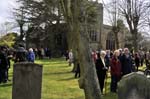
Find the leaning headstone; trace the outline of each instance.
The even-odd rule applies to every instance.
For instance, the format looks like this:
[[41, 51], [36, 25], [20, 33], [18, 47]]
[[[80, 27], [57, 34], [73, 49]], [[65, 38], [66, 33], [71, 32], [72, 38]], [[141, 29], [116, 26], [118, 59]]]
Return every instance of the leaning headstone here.
[[150, 89], [150, 80], [143, 74], [136, 73], [132, 73], [130, 74], [129, 74], [123, 77], [121, 81], [118, 83], [118, 99], [150, 99], [150, 93], [149, 95]]
[[14, 64], [13, 75], [13, 86], [12, 95], [12, 99], [41, 99], [41, 93], [42, 77], [42, 65], [34, 64], [35, 63], [20, 62], [22, 63], [18, 63]]

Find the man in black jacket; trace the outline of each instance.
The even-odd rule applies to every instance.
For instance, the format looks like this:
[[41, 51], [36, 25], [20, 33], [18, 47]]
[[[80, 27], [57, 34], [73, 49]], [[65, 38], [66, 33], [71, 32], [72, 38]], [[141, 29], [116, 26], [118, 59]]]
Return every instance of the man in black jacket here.
[[132, 72], [133, 72], [132, 56], [131, 58], [131, 56], [128, 48], [124, 48], [124, 53], [121, 57], [120, 59], [122, 68], [122, 76], [123, 76]]
[[8, 62], [6, 52], [6, 48], [3, 46], [1, 46], [0, 49], [0, 84], [1, 82], [6, 83], [7, 81], [7, 74], [6, 74], [8, 66]]

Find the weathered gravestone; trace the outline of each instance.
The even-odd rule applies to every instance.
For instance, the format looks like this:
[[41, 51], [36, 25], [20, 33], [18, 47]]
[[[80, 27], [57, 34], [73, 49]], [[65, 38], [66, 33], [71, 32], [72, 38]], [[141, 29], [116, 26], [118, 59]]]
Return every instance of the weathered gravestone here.
[[22, 63], [18, 63], [14, 64], [13, 75], [13, 86], [12, 95], [12, 99], [41, 99], [41, 93], [42, 77], [42, 66], [37, 64], [24, 62], [20, 62]]
[[129, 74], [123, 77], [122, 79], [118, 84], [118, 99], [150, 99], [150, 81], [145, 75], [137, 73], [133, 73]]

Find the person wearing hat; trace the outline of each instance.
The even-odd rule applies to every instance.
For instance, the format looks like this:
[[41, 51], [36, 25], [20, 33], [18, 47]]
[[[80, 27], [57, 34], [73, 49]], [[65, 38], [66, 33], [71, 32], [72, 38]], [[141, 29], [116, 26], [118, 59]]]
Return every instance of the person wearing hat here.
[[22, 62], [27, 61], [27, 50], [25, 49], [23, 44], [19, 44], [18, 48], [17, 48], [14, 61], [16, 62], [14, 63], [18, 62]]

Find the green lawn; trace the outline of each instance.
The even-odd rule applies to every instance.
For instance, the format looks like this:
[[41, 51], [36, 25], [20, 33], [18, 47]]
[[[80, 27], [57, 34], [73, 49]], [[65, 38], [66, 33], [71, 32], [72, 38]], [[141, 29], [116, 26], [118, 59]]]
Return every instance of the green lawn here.
[[[72, 67], [70, 66], [68, 66], [67, 62], [62, 58], [58, 58], [60, 59], [42, 60], [37, 60], [36, 63], [41, 64], [43, 64], [43, 75], [42, 92], [42, 99], [84, 99], [84, 94], [83, 90], [79, 89], [78, 84], [78, 79], [74, 79], [74, 74], [70, 72], [72, 69]], [[6, 84], [1, 84], [0, 87], [0, 99], [11, 99], [12, 93], [12, 81], [11, 81]], [[107, 94], [103, 96], [103, 99], [117, 99], [117, 98], [116, 94], [110, 93], [109, 94], [110, 79], [107, 79]], [[12, 79], [12, 69], [11, 67], [10, 74], [10, 79]]]

